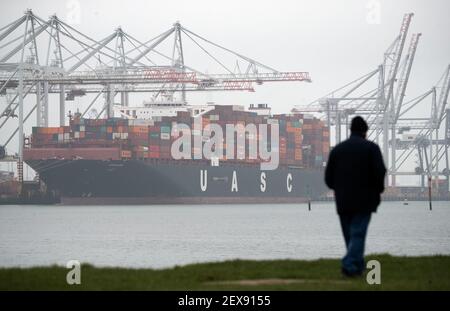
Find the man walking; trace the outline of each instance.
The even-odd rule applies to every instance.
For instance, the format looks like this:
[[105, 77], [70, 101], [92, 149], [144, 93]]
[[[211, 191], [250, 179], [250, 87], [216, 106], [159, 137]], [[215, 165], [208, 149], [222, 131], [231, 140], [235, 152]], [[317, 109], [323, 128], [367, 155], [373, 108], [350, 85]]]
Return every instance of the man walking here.
[[364, 250], [366, 235], [372, 212], [376, 212], [377, 208], [380, 203], [380, 195], [384, 190], [384, 181], [386, 170], [379, 147], [373, 142], [366, 140], [368, 126], [364, 119], [358, 116], [351, 121], [351, 134], [350, 138], [334, 147], [330, 154], [325, 173], [325, 181], [328, 187], [334, 190], [336, 204], [347, 251], [342, 260], [342, 273], [346, 276], [357, 276], [362, 274], [365, 268], [364, 255]]

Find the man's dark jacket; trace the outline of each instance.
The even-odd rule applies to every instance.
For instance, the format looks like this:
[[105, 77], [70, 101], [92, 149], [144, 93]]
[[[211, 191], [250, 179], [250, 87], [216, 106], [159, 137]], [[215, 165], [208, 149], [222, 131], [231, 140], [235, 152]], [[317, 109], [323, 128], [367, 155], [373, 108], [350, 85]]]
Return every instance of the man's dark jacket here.
[[376, 144], [363, 138], [362, 135], [352, 134], [349, 139], [337, 145], [330, 153], [325, 173], [325, 181], [328, 187], [334, 190], [338, 214], [352, 214], [360, 212], [375, 212], [380, 202], [380, 195], [384, 190], [384, 179], [386, 170], [380, 149]]

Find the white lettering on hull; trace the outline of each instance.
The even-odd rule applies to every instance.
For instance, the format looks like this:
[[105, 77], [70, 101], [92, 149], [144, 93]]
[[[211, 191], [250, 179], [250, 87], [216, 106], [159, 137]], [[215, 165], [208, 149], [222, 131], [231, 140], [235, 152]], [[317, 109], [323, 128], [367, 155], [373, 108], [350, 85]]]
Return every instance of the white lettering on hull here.
[[236, 171], [233, 171], [232, 182], [231, 188], [231, 192], [238, 192], [238, 187], [237, 176]]
[[286, 183], [287, 187], [287, 191], [290, 192], [292, 191], [292, 177], [291, 173], [288, 173]]
[[200, 186], [202, 191], [205, 192], [207, 189], [207, 170], [200, 170]]
[[[207, 190], [208, 183], [207, 170], [200, 170], [200, 187], [203, 193]], [[267, 188], [267, 176], [265, 172], [261, 172], [260, 177], [260, 191], [262, 192], [266, 192]], [[237, 173], [234, 169], [232, 176], [231, 187], [231, 192], [238, 192], [238, 182]], [[293, 188], [293, 177], [291, 173], [288, 173], [286, 177], [286, 188], [289, 193], [292, 192]], [[217, 177], [213, 177], [213, 179], [215, 178]], [[219, 180], [219, 178], [216, 179]]]
[[261, 172], [260, 181], [260, 188], [261, 192], [265, 192], [266, 188], [266, 176], [265, 172]]

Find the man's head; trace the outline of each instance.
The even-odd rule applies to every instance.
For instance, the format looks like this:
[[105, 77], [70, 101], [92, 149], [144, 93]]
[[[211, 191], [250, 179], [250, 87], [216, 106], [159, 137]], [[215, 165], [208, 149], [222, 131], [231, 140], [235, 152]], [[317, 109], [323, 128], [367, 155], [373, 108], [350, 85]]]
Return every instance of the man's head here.
[[368, 130], [368, 126], [366, 122], [362, 117], [358, 116], [357, 116], [353, 118], [351, 122], [351, 133], [359, 135], [365, 138]]

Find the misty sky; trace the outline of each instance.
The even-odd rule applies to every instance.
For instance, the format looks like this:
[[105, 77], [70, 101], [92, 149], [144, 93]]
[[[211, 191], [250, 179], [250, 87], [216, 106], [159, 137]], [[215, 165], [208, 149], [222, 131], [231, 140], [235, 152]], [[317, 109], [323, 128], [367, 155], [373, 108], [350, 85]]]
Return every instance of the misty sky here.
[[[439, 78], [450, 61], [449, 20], [450, 2], [445, 0], [415, 1], [375, 1], [371, 0], [317, 1], [264, 1], [202, 1], [198, 0], [184, 1], [136, 1], [86, 0], [47, 1], [16, 0], [12, 1], [1, 1], [0, 20], [2, 26], [20, 16], [27, 7], [33, 9], [34, 13], [45, 19], [55, 12], [63, 20], [70, 19], [75, 3], [79, 3], [80, 15], [78, 29], [96, 39], [104, 38], [119, 26], [142, 41], [150, 38], [170, 28], [177, 19], [186, 27], [216, 42], [282, 71], [309, 71], [313, 80], [313, 84], [299, 83], [266, 84], [254, 93], [201, 94], [203, 98], [219, 101], [250, 103], [265, 102], [272, 104], [279, 111], [287, 111], [295, 104], [302, 104], [325, 94], [329, 91], [374, 69], [382, 60], [383, 53], [398, 33], [403, 15], [407, 12], [415, 12], [409, 33], [419, 32], [423, 33], [418, 49], [409, 88], [408, 95], [415, 96], [430, 88]], [[371, 5], [375, 2], [380, 4], [379, 24], [368, 23]], [[198, 68], [205, 71], [209, 68]], [[186, 63], [191, 64], [188, 57]]]
[[[415, 12], [405, 49], [412, 33], [421, 32], [422, 34], [405, 99], [416, 97], [431, 88], [441, 76], [450, 61], [449, 20], [450, 0], [413, 1], [359, 0], [347, 0], [341, 1], [327, 0], [311, 1], [287, 0], [269, 1], [263, 0], [253, 1], [231, 0], [223, 1], [201, 0], [179, 1], [156, 1], [132, 0], [124, 1], [102, 0], [70, 0], [56, 1], [42, 0], [36, 1], [26, 0], [2, 1], [0, 3], [0, 27], [18, 18], [29, 7], [35, 14], [45, 19], [55, 13], [63, 20], [68, 21], [75, 5], [80, 7], [79, 23], [72, 26], [96, 39], [104, 38], [119, 26], [140, 40], [145, 41], [170, 28], [174, 22], [178, 21], [187, 28], [211, 40], [281, 71], [309, 71], [313, 80], [311, 84], [297, 82], [268, 84], [256, 88], [256, 92], [187, 94], [191, 104], [214, 101], [220, 104], [234, 104], [269, 103], [276, 112], [288, 112], [295, 104], [305, 104], [354, 79], [375, 69], [382, 61], [383, 53], [398, 34], [403, 15], [408, 12]], [[215, 70], [200, 67], [204, 56], [195, 54], [185, 60], [186, 65], [195, 63], [197, 68], [211, 73]], [[374, 4], [379, 6], [379, 23], [370, 17]], [[82, 107], [85, 103], [81, 100], [73, 103]], [[55, 122], [58, 118], [55, 112], [50, 121]], [[428, 114], [428, 107], [422, 107], [422, 112]], [[0, 101], [0, 109], [4, 108], [4, 101]]]

